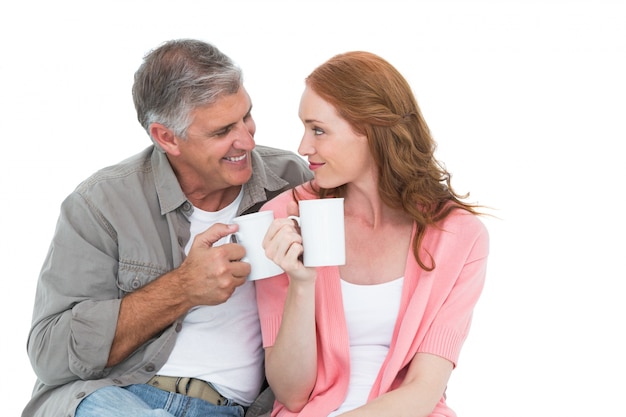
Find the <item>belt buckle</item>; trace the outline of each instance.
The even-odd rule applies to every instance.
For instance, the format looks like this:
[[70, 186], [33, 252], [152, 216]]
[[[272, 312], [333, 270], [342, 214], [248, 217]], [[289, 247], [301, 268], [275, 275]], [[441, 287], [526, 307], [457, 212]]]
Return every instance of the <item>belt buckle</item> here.
[[[192, 379], [188, 377], [179, 377], [176, 379], [175, 386], [175, 392], [183, 395], [187, 395], [188, 389]], [[184, 391], [181, 391], [180, 384], [183, 379], [187, 380], [184, 387]]]
[[[178, 377], [176, 381], [175, 388], [177, 393], [185, 395], [200, 398], [215, 405], [222, 406], [227, 405], [227, 399], [222, 395], [209, 383], [205, 381], [189, 377]], [[213, 398], [209, 399], [203, 396], [197, 396], [191, 393], [190, 390], [191, 386], [194, 381], [201, 384], [210, 393]], [[183, 386], [181, 388], [181, 382]]]

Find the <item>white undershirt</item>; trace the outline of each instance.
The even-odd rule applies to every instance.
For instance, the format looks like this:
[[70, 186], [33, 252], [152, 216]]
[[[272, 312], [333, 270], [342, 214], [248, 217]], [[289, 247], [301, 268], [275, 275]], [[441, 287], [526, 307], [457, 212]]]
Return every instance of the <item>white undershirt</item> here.
[[350, 380], [346, 398], [341, 406], [328, 416], [331, 417], [349, 411], [366, 403], [373, 384], [388, 353], [398, 313], [404, 277], [402, 277], [392, 281], [375, 285], [357, 285], [341, 280], [341, 285], [345, 315], [348, 329], [350, 345]]
[[[263, 352], [254, 284], [249, 281], [238, 288], [227, 302], [215, 306], [199, 306], [190, 310], [185, 318], [174, 348], [166, 363], [159, 371], [158, 375], [193, 377], [211, 382], [222, 395], [244, 405], [250, 405], [258, 393], [263, 380]], [[195, 236], [217, 222], [228, 224], [232, 222], [243, 195], [243, 191], [232, 204], [216, 212], [207, 212], [194, 207], [193, 213], [190, 217], [190, 240], [184, 251], [187, 255]], [[229, 242], [229, 237], [224, 237], [213, 245], [217, 246]]]

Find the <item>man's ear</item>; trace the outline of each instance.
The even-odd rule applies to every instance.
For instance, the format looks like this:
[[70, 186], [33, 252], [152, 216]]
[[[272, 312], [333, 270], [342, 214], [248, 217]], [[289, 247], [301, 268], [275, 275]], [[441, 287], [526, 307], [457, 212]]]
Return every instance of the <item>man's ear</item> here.
[[178, 146], [178, 139], [172, 130], [163, 125], [159, 123], [152, 123], [149, 128], [152, 137], [161, 147], [165, 152], [171, 155], [176, 156], [180, 153]]

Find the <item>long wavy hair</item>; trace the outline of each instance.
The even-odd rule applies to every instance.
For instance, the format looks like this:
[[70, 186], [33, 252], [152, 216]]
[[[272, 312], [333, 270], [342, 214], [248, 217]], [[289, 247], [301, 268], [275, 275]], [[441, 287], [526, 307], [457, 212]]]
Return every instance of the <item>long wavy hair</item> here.
[[[413, 242], [414, 255], [419, 265], [427, 271], [435, 268], [434, 260], [430, 254], [428, 264], [419, 255], [422, 241], [428, 226], [435, 226], [455, 209], [461, 209], [477, 215], [477, 206], [463, 201], [470, 194], [458, 195], [451, 186], [451, 175], [435, 157], [436, 144], [422, 115], [410, 86], [398, 70], [380, 56], [367, 52], [356, 51], [336, 55], [314, 70], [306, 79], [306, 85], [334, 107], [340, 116], [348, 122], [356, 133], [365, 135], [378, 172], [378, 191], [384, 203], [393, 208], [403, 210], [416, 222], [417, 230]], [[331, 189], [317, 188], [313, 190], [320, 198], [345, 196], [345, 185]]]

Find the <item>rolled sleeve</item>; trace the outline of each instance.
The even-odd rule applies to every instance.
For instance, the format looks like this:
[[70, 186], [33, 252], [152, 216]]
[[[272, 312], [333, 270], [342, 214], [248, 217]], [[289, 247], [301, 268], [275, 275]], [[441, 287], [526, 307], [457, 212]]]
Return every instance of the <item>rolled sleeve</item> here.
[[118, 268], [116, 242], [99, 214], [78, 193], [73, 193], [63, 203], [54, 237], [41, 273], [37, 289], [32, 326], [28, 342], [28, 353], [34, 369], [40, 380], [48, 385], [59, 385], [77, 379], [91, 379], [103, 376], [119, 313], [120, 295], [115, 281]]
[[105, 367], [111, 344], [115, 334], [115, 326], [110, 323], [117, 323], [120, 299], [102, 301], [85, 301], [75, 306], [72, 310], [72, 318], [70, 322], [69, 357], [69, 366], [71, 371], [82, 379], [95, 379], [106, 375]]

